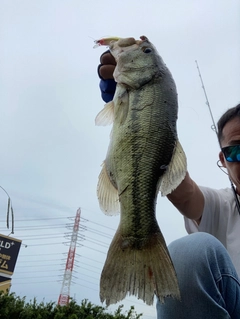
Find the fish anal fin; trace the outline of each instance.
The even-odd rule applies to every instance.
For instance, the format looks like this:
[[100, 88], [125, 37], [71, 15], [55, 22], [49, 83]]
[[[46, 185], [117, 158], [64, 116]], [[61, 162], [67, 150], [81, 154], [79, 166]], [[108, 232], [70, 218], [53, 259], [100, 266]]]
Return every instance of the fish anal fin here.
[[100, 126], [104, 126], [112, 124], [114, 120], [114, 101], [109, 101], [111, 102], [106, 103], [104, 107], [97, 115], [95, 119], [95, 125]]
[[115, 215], [119, 213], [120, 211], [120, 206], [119, 202], [118, 191], [113, 185], [110, 180], [105, 166], [105, 162], [103, 162], [102, 167], [102, 169], [99, 175], [98, 183], [97, 188], [97, 194], [99, 202], [99, 205], [101, 209], [105, 214], [110, 215]]
[[176, 274], [161, 232], [153, 234], [147, 241], [147, 244], [139, 249], [137, 249], [131, 246], [125, 247], [126, 243], [122, 246], [123, 238], [119, 228], [110, 246], [105, 264], [101, 275], [100, 286], [100, 298], [103, 303], [105, 301], [107, 306], [118, 302], [125, 298], [127, 294], [134, 295], [138, 298], [143, 300], [146, 304], [151, 305], [153, 304], [154, 296], [156, 294], [160, 301], [164, 302], [164, 297], [171, 296], [174, 298], [180, 299], [180, 294]]
[[176, 189], [183, 180], [185, 177], [187, 170], [187, 161], [186, 156], [182, 147], [179, 141], [177, 139], [176, 144], [171, 161], [168, 166], [166, 170], [166, 171], [161, 178], [160, 185], [160, 191], [163, 197], [169, 194], [175, 189]]

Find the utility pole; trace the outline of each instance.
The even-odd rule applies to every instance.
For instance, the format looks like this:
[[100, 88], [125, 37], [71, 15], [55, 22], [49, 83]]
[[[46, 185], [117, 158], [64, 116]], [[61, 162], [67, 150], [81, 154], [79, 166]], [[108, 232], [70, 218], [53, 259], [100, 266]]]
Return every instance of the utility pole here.
[[72, 276], [72, 272], [73, 270], [75, 253], [79, 227], [80, 219], [80, 215], [81, 211], [79, 207], [76, 213], [75, 222], [73, 228], [69, 250], [63, 279], [62, 286], [58, 301], [58, 305], [59, 305], [63, 306], [68, 304], [69, 303], [70, 295], [70, 288]]

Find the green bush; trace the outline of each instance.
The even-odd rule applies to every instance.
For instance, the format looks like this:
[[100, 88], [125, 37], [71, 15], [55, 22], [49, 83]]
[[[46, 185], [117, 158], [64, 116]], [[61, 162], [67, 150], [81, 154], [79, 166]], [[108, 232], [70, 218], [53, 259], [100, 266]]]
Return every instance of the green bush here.
[[69, 304], [65, 306], [60, 306], [53, 302], [48, 302], [46, 303], [42, 302], [38, 303], [34, 297], [33, 301], [26, 302], [26, 297], [21, 298], [15, 295], [14, 293], [8, 294], [0, 292], [0, 319], [70, 319], [138, 319], [143, 315], [136, 313], [133, 306], [124, 314], [123, 311], [123, 305], [120, 305], [116, 311], [112, 314], [107, 312], [107, 308], [93, 304], [86, 299], [82, 300], [79, 306], [74, 300], [70, 300]]

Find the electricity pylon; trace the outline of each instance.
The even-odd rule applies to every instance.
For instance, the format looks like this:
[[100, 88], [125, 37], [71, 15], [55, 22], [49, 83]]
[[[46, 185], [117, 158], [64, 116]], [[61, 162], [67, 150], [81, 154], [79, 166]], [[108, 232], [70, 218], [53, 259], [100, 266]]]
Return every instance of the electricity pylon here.
[[76, 213], [75, 222], [73, 228], [71, 239], [66, 265], [63, 279], [62, 286], [58, 301], [58, 304], [62, 306], [66, 305], [69, 303], [70, 295], [70, 288], [71, 284], [72, 274], [74, 263], [75, 254], [78, 235], [79, 226], [80, 220], [80, 215], [81, 211], [79, 207]]

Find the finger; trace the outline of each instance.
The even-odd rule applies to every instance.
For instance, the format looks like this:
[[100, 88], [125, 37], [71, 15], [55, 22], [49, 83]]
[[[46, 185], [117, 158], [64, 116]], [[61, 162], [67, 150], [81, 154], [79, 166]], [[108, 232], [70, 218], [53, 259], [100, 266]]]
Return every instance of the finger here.
[[105, 52], [101, 55], [100, 60], [101, 64], [109, 64], [116, 65], [116, 63], [115, 59], [111, 53], [109, 52], [111, 51], [107, 51]]
[[115, 67], [115, 65], [107, 64], [109, 65], [100, 65], [99, 70], [98, 68], [98, 72], [100, 77], [101, 78], [105, 80], [109, 79], [113, 79], [113, 74]]

